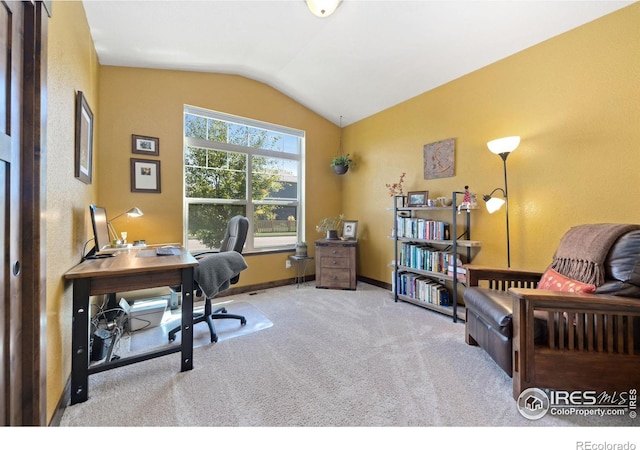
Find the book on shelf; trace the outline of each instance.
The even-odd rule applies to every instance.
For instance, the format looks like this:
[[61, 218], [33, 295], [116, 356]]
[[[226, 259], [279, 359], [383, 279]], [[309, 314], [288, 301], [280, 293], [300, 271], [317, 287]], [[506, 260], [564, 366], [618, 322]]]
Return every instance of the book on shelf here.
[[449, 240], [449, 225], [447, 222], [437, 221], [413, 217], [401, 217], [399, 216], [396, 218], [397, 222], [397, 237], [402, 238], [409, 238], [429, 240]]
[[398, 294], [403, 295], [422, 302], [442, 306], [450, 306], [450, 296], [447, 287], [428, 277], [410, 272], [400, 272], [395, 282], [395, 286]]
[[467, 274], [467, 269], [463, 265], [462, 261], [459, 258], [456, 263], [456, 266], [454, 270], [453, 260], [449, 263], [447, 270], [447, 274], [453, 278], [460, 280], [466, 280]]
[[408, 267], [416, 269], [446, 274], [446, 269], [451, 263], [453, 256], [453, 252], [436, 249], [428, 244], [422, 243], [404, 242], [399, 247], [399, 264]]

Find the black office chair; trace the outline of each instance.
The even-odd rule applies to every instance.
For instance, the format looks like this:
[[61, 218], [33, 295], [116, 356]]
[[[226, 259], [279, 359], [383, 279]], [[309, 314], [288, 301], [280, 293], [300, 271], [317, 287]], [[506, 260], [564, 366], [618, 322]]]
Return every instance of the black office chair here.
[[[213, 258], [217, 254], [228, 252], [236, 252], [241, 254], [246, 240], [249, 223], [247, 218], [240, 215], [236, 215], [228, 223], [227, 230], [220, 247], [219, 251], [209, 251], [200, 253], [194, 255], [196, 259], [201, 261], [208, 257]], [[242, 326], [246, 325], [246, 317], [239, 315], [229, 314], [224, 307], [212, 311], [212, 307], [211, 298], [216, 295], [209, 296], [205, 294], [204, 311], [201, 313], [194, 313], [193, 325], [202, 322], [206, 322], [209, 328], [211, 337], [211, 342], [215, 343], [218, 339], [213, 321], [213, 319], [239, 319]], [[235, 284], [239, 281], [240, 273], [225, 281], [225, 286], [219, 290], [225, 290], [231, 285]], [[195, 285], [197, 297], [203, 295], [203, 288], [197, 284], [198, 272], [199, 266], [194, 277], [196, 280]], [[168, 335], [169, 341], [174, 341], [176, 333], [181, 330], [181, 325], [170, 331]]]

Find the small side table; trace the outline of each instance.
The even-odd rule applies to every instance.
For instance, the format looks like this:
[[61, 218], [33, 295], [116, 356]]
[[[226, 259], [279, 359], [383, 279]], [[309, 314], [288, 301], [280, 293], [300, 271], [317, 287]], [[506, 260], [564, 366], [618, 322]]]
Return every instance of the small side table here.
[[290, 255], [289, 258], [296, 271], [295, 283], [297, 284], [298, 289], [302, 283], [303, 285], [305, 281], [305, 276], [307, 271], [307, 267], [310, 261], [311, 261], [315, 258], [308, 256]]

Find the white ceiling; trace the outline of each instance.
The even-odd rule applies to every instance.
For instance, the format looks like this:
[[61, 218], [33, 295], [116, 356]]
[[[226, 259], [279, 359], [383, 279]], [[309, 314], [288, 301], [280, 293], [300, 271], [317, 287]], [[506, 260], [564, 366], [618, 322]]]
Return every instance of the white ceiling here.
[[311, 14], [303, 0], [164, 0], [160, 1], [100, 0], [83, 0], [84, 5], [100, 64], [110, 65], [237, 74], [266, 83], [336, 124], [348, 125], [529, 47], [628, 5], [634, 1], [565, 0], [509, 1], [489, 0], [344, 0], [332, 16], [321, 19]]

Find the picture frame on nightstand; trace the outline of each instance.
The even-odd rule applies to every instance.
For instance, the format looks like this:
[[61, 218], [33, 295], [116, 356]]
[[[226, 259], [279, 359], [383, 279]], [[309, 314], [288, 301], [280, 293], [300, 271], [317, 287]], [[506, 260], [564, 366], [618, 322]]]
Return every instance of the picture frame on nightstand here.
[[355, 240], [357, 236], [357, 229], [358, 221], [348, 220], [343, 220], [342, 240]]

